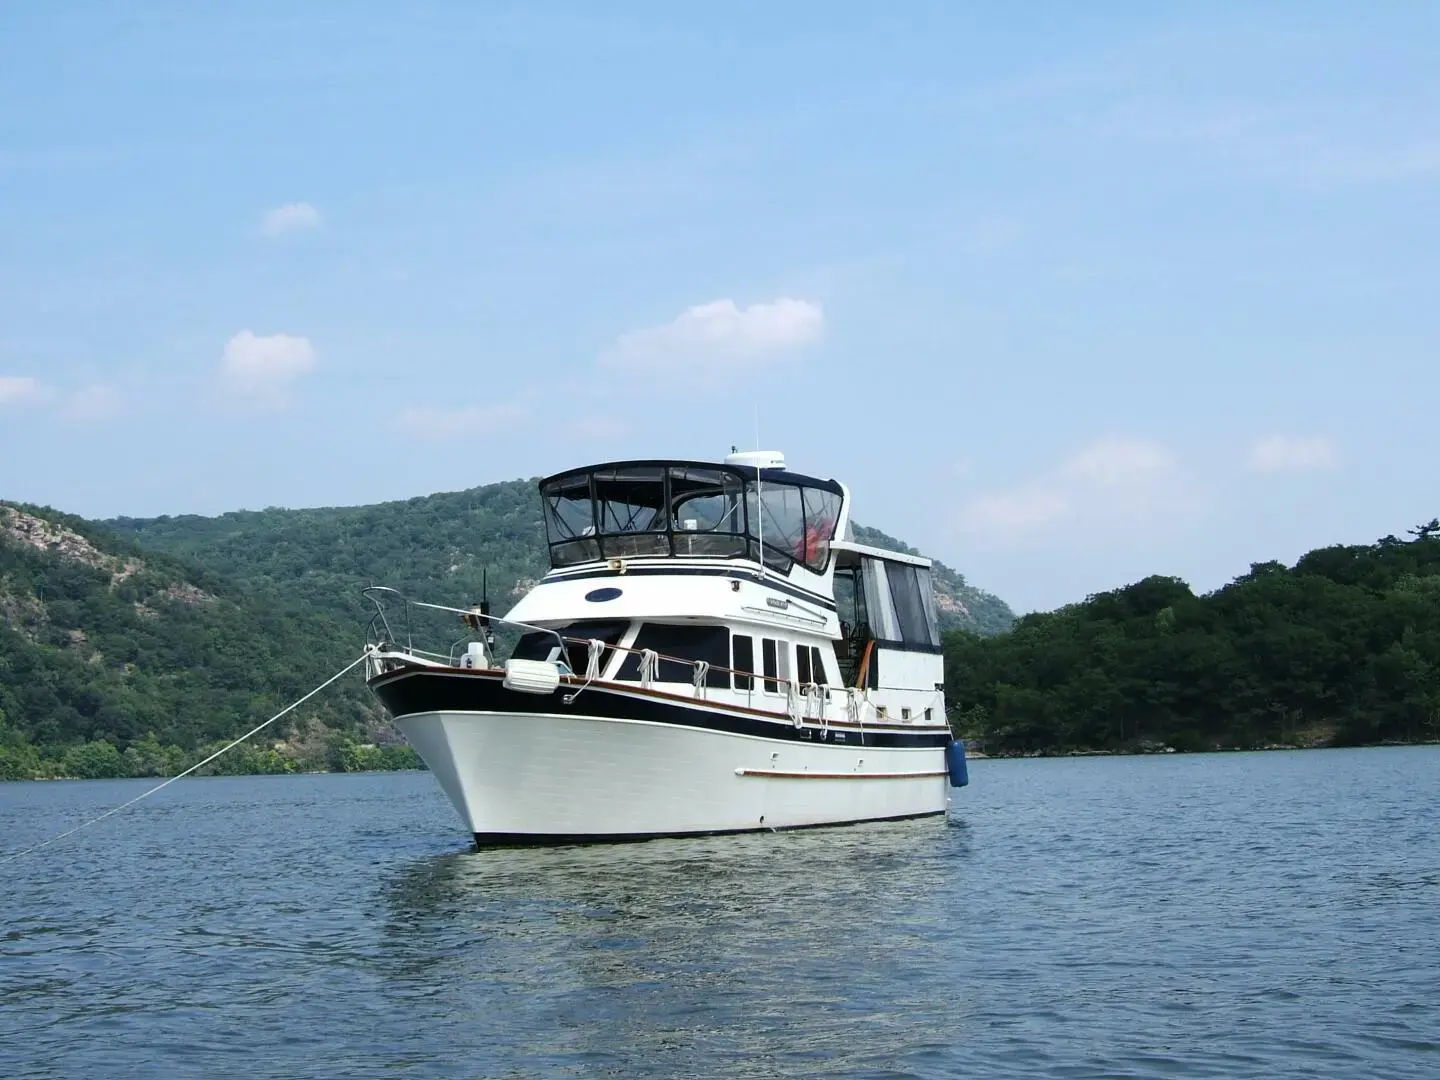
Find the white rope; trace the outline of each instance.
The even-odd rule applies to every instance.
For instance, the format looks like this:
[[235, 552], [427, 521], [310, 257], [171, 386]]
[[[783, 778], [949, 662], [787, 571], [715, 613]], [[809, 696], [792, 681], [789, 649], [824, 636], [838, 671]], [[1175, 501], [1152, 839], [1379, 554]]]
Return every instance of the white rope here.
[[652, 649], [646, 649], [641, 651], [641, 658], [639, 668], [639, 682], [642, 687], [649, 688], [655, 679], [658, 667], [658, 653]]
[[600, 677], [601, 659], [607, 646], [603, 640], [591, 638], [588, 642], [587, 664], [585, 680], [581, 686], [571, 693], [565, 695], [563, 700], [567, 704], [573, 703], [580, 693]]
[[196, 764], [139, 795], [92, 818], [70, 829], [31, 847], [0, 857], [0, 866], [4, 864], [52, 845], [125, 809], [157, 793], [164, 788], [198, 770], [261, 731], [331, 685], [364, 661], [372, 654], [374, 648], [368, 648], [359, 657], [321, 684], [265, 721]]
[[706, 660], [694, 661], [693, 681], [696, 698], [702, 699], [706, 698], [706, 689], [710, 665]]

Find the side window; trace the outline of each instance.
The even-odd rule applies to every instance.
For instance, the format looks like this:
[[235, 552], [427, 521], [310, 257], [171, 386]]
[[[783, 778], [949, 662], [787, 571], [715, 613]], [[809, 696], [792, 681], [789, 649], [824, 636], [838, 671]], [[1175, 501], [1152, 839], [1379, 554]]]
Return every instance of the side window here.
[[812, 682], [811, 671], [811, 648], [800, 644], [797, 648], [797, 682], [803, 686]]
[[771, 693], [779, 693], [779, 687], [777, 679], [778, 671], [777, 644], [774, 639], [764, 638], [762, 642], [762, 654], [763, 672], [765, 676], [764, 691]]
[[735, 634], [732, 639], [733, 659], [731, 666], [734, 670], [733, 683], [735, 689], [749, 691], [753, 686], [753, 680], [750, 674], [741, 674], [741, 672], [750, 673], [754, 672], [753, 637]]
[[810, 647], [812, 676], [810, 681], [822, 686], [827, 685], [827, 680], [821, 650], [817, 647]]
[[931, 633], [927, 618], [916, 566], [892, 564], [886, 567], [893, 605], [897, 616], [901, 639], [908, 645], [930, 645]]

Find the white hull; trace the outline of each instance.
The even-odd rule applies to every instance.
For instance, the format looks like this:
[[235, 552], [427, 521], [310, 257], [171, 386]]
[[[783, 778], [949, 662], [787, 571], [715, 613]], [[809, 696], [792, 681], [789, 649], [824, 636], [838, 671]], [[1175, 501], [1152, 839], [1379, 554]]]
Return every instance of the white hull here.
[[944, 748], [813, 744], [637, 720], [597, 718], [574, 714], [436, 711], [397, 716], [396, 723], [425, 761], [479, 843], [582, 841], [788, 828], [941, 814], [947, 806], [947, 778]]

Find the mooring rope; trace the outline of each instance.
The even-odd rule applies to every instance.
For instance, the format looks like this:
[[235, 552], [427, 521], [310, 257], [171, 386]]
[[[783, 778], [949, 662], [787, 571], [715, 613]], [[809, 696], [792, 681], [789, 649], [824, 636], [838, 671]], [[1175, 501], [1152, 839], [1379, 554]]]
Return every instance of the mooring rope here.
[[1, 865], [48, 847], [125, 809], [155, 794], [169, 785], [189, 775], [252, 737], [331, 685], [364, 661], [372, 654], [374, 648], [368, 648], [359, 657], [325, 681], [271, 717], [209, 756], [139, 795], [57, 835], [25, 849], [0, 856]]

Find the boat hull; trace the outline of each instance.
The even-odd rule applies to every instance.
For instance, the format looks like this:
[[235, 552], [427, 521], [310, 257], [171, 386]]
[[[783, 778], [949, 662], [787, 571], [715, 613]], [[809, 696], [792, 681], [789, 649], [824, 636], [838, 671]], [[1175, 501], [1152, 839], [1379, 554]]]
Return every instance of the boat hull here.
[[726, 692], [701, 697], [628, 684], [586, 683], [569, 677], [552, 693], [525, 693], [506, 687], [500, 671], [404, 666], [371, 678], [371, 687], [439, 782], [479, 844], [598, 841], [804, 827], [941, 814], [947, 807], [946, 729], [932, 726], [808, 721], [752, 707]]
[[396, 717], [396, 723], [429, 767], [480, 845], [628, 840], [815, 826], [944, 814], [947, 803], [947, 777], [943, 747], [845, 745], [763, 737], [646, 720], [568, 713], [455, 711], [439, 710]]

